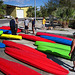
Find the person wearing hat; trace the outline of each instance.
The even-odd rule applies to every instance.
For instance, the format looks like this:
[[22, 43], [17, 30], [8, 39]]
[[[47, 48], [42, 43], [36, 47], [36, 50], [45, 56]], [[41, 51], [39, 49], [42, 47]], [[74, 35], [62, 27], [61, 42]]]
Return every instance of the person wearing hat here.
[[18, 17], [16, 17], [15, 19], [16, 31], [16, 35], [17, 33], [18, 25], [19, 21], [18, 23]]
[[10, 21], [10, 30], [11, 28], [12, 35], [16, 35], [16, 29], [15, 20], [13, 16], [12, 19]]
[[71, 50], [69, 54], [70, 57], [71, 55], [71, 60], [73, 61], [73, 65], [74, 65], [72, 69], [69, 70], [75, 72], [75, 31], [73, 34], [74, 38], [72, 42]]
[[25, 33], [28, 34], [28, 33], [29, 21], [27, 18], [25, 18], [24, 23], [25, 29]]

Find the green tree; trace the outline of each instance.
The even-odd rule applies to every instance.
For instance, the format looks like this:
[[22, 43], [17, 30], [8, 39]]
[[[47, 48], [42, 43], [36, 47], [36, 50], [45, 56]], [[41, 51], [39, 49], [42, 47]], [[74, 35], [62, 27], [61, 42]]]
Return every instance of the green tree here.
[[60, 7], [71, 7], [71, 0], [60, 0], [59, 3]]
[[59, 3], [61, 7], [71, 7], [75, 8], [75, 0], [60, 0]]
[[45, 3], [45, 7], [47, 10], [48, 15], [50, 15], [55, 9], [56, 11], [57, 6], [58, 8], [59, 0], [49, 0], [47, 1], [49, 2]]
[[73, 18], [75, 15], [74, 16], [75, 11], [74, 8], [64, 8], [66, 7], [60, 8], [61, 7], [57, 8], [57, 10], [52, 12], [52, 16], [53, 15], [60, 18], [64, 19]]
[[37, 11], [36, 14], [37, 14], [36, 17], [42, 17], [42, 15], [41, 11]]
[[3, 0], [0, 0], [0, 17], [1, 19], [3, 14], [4, 16], [6, 13], [6, 6], [7, 5], [3, 4]]
[[71, 0], [60, 0], [59, 3], [59, 5], [56, 10], [52, 12], [52, 16], [53, 15], [60, 18], [61, 20], [62, 18], [62, 23], [63, 21], [62, 25], [63, 23], [63, 27], [68, 27], [69, 23], [69, 19], [72, 18], [72, 20], [75, 16], [75, 7], [74, 9], [73, 4]]
[[40, 16], [43, 17], [47, 17], [48, 16], [47, 12], [47, 8], [46, 10], [45, 6], [40, 6], [40, 11], [42, 15]]
[[29, 7], [29, 9], [27, 11], [27, 17], [34, 17], [34, 7]]
[[[29, 7], [29, 9], [27, 11], [27, 17], [34, 17], [35, 15], [35, 8], [33, 7]], [[37, 6], [36, 8], [36, 17], [41, 17], [41, 15], [42, 15], [40, 11], [39, 12]]]
[[56, 10], [57, 6], [58, 8], [59, 0], [47, 0], [49, 1], [45, 3], [44, 6], [40, 6], [40, 10], [42, 14], [42, 16], [49, 17], [47, 16], [51, 15], [54, 10]]
[[[68, 18], [72, 18], [74, 15], [74, 10], [75, 8], [73, 6], [75, 2], [72, 0], [60, 0], [59, 3], [59, 7], [61, 8], [58, 8], [62, 11], [62, 17], [67, 19]], [[58, 12], [60, 13], [59, 10]], [[74, 3], [73, 4], [73, 2], [74, 2]], [[62, 9], [63, 10], [61, 10], [61, 9]]]

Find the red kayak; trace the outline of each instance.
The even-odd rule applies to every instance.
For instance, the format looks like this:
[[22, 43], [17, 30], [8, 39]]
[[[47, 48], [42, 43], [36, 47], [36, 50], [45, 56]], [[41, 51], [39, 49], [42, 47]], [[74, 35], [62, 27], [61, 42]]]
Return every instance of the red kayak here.
[[[24, 45], [17, 43], [11, 41], [3, 40], [3, 42], [6, 46], [14, 48], [19, 49], [23, 51], [31, 53], [33, 55], [34, 53], [35, 56], [39, 56], [41, 58], [45, 59], [44, 63], [46, 61], [50, 64], [51, 64], [49, 60], [50, 59], [45, 58], [47, 59], [44, 58], [48, 56], [46, 55], [45, 54], [38, 51], [32, 48], [25, 45]], [[58, 65], [54, 62], [51, 63], [56, 64], [56, 66]], [[31, 52], [31, 50], [32, 50], [32, 51]], [[60, 67], [60, 66], [59, 65], [59, 67]]]
[[34, 54], [28, 53], [19, 49], [12, 48], [8, 48], [8, 46], [5, 50], [6, 53], [15, 58], [21, 61], [33, 66], [40, 69], [53, 74], [60, 75], [67, 75], [69, 73], [68, 70], [65, 69], [59, 65], [56, 66], [57, 62], [55, 65], [52, 61], [52, 60], [49, 59], [50, 63], [48, 63], [45, 59], [48, 59], [46, 58], [44, 59], [39, 57], [40, 56], [35, 56]]
[[0, 69], [4, 74], [9, 75], [41, 75], [41, 74], [25, 66], [15, 62], [11, 61], [5, 59], [0, 57]]
[[[1, 29], [10, 30], [10, 26], [3, 26], [1, 27], [0, 28]], [[17, 33], [21, 32], [20, 28], [19, 30], [18, 28]]]
[[10, 26], [2, 26], [2, 29], [9, 30], [10, 30]]
[[25, 45], [17, 43], [11, 41], [5, 40], [3, 40], [3, 43], [7, 46], [16, 48], [26, 51], [26, 50], [30, 52], [35, 53], [35, 54], [40, 56], [41, 57], [47, 57], [47, 55], [39, 51], [38, 51], [35, 49]]
[[34, 41], [41, 41], [54, 43], [56, 42], [49, 40], [36, 36], [24, 34], [20, 34], [18, 35], [22, 36], [22, 38]]
[[11, 29], [7, 29], [4, 27], [0, 27], [0, 29], [10, 30]]
[[18, 28], [17, 33], [21, 32], [20, 28], [19, 30]]
[[[46, 55], [45, 54], [38, 51], [32, 48], [25, 45], [24, 45], [10, 41], [4, 40], [3, 42], [5, 45], [10, 47], [19, 49], [23, 51], [27, 51], [33, 53], [31, 54], [35, 54], [35, 56], [39, 56], [41, 58], [46, 59], [44, 58], [48, 56]], [[45, 61], [49, 61], [47, 60], [49, 59], [45, 60]], [[50, 63], [50, 62], [51, 61], [47, 62]], [[54, 61], [53, 64], [55, 64]], [[56, 63], [56, 65], [57, 65], [57, 64]]]
[[54, 34], [47, 33], [41, 32], [37, 32], [36, 35], [40, 35], [38, 36], [43, 35], [50, 36], [60, 38], [72, 41], [72, 39], [67, 37], [62, 36]]

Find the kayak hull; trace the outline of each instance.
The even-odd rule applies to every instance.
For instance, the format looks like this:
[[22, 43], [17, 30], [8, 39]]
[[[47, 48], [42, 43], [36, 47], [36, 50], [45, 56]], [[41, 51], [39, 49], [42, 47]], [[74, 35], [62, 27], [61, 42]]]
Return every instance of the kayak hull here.
[[[52, 65], [46, 62], [46, 61], [38, 56], [35, 56], [26, 52], [25, 52], [19, 49], [15, 49], [15, 48], [12, 49], [12, 48], [6, 48], [5, 51], [8, 54], [13, 57], [25, 63], [29, 64], [28, 64], [40, 69], [46, 71], [46, 72], [52, 73], [52, 74], [57, 74], [57, 75], [60, 75], [61, 74], [61, 75], [67, 75], [69, 73], [68, 70], [66, 70], [67, 69], [61, 68], [61, 66], [60, 65], [57, 67], [57, 66], [55, 66], [56, 64], [55, 65]], [[49, 61], [51, 62], [52, 60], [50, 61], [50, 58]], [[46, 58], [45, 59], [46, 59]], [[45, 62], [44, 62], [45, 61]], [[52, 63], [53, 64], [53, 63]], [[59, 67], [60, 66], [60, 67]], [[56, 68], [57, 68], [57, 69]]]
[[5, 59], [0, 57], [0, 69], [4, 74], [9, 75], [41, 75], [41, 74], [27, 67], [15, 62], [11, 61]]
[[35, 55], [39, 55], [41, 57], [47, 57], [47, 55], [39, 51], [38, 51], [35, 49], [25, 45], [17, 43], [11, 41], [5, 40], [3, 40], [3, 42], [6, 46], [14, 48], [21, 49], [23, 51], [27, 51], [37, 54]]
[[56, 43], [52, 43], [39, 41], [37, 41], [36, 40], [35, 45], [39, 46], [37, 45], [42, 46], [46, 46], [50, 47], [57, 48], [69, 51], [71, 50], [71, 47], [69, 46]]
[[3, 31], [0, 31], [0, 35], [4, 34], [3, 33]]
[[70, 51], [65, 50], [56, 48], [45, 46], [39, 46], [38, 45], [37, 50], [41, 51], [52, 54], [53, 55], [65, 58], [66, 59], [71, 59], [71, 55], [70, 57], [69, 54]]
[[4, 48], [5, 46], [6, 45], [0, 42], [0, 48]]
[[38, 36], [42, 35], [55, 37], [64, 39], [72, 41], [72, 39], [67, 37], [62, 36], [54, 34], [47, 33], [41, 32], [37, 32], [36, 35], [40, 35]]
[[71, 46], [72, 42], [72, 41], [60, 38], [48, 36], [41, 35], [40, 37], [50, 40], [55, 41], [55, 42], [67, 45]]
[[6, 34], [2, 34], [0, 37], [2, 38], [6, 38], [15, 39], [22, 39], [22, 36], [16, 35]]
[[41, 41], [54, 43], [56, 42], [49, 40], [36, 36], [24, 34], [20, 34], [18, 35], [22, 36], [22, 38], [33, 41]]

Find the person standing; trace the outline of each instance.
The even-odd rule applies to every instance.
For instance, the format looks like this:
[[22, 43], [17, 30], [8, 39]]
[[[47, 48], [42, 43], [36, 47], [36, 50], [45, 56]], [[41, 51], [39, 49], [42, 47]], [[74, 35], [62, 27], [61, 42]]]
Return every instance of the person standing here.
[[32, 30], [34, 35], [35, 29], [34, 31], [35, 27], [35, 19], [32, 18]]
[[45, 25], [46, 21], [44, 17], [43, 16], [42, 25], [42, 29], [45, 29]]
[[10, 27], [12, 34], [12, 35], [16, 35], [16, 27], [14, 18], [13, 17], [10, 21]]
[[70, 57], [71, 55], [71, 60], [73, 61], [73, 65], [74, 65], [73, 69], [71, 69], [69, 70], [75, 72], [75, 31], [73, 34], [74, 38], [72, 42], [71, 50], [69, 54]]
[[25, 19], [24, 23], [25, 29], [25, 33], [28, 34], [28, 33], [29, 21], [28, 19]]
[[16, 34], [17, 34], [18, 26], [18, 22], [19, 24], [18, 19], [18, 17], [16, 17], [15, 20], [16, 30]]

